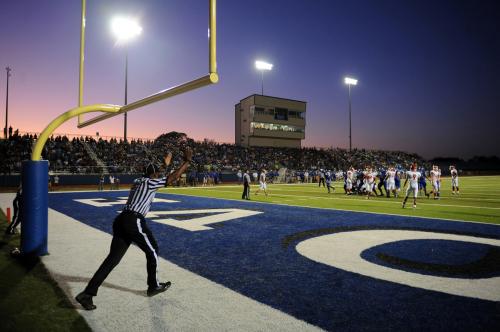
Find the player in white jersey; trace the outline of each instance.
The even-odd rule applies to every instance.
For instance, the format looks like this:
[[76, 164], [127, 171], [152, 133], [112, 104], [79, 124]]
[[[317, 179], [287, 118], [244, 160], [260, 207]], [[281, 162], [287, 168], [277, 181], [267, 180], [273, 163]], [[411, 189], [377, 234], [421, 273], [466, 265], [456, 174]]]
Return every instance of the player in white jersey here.
[[459, 191], [459, 187], [458, 172], [455, 167], [456, 166], [450, 166], [451, 180], [452, 189], [452, 193], [454, 196], [456, 191], [456, 195], [457, 194], [461, 193]]
[[354, 173], [354, 169], [352, 167], [346, 171], [346, 195], [350, 195], [352, 194], [353, 180]]
[[440, 195], [440, 177], [441, 173], [439, 171], [438, 166], [434, 165], [433, 164], [431, 172], [430, 170], [430, 176], [432, 185], [432, 189], [429, 193], [429, 198], [431, 193], [432, 194], [433, 194], [434, 199], [438, 199]]
[[414, 195], [413, 196], [413, 208], [416, 208], [416, 199], [418, 195], [418, 186], [419, 178], [422, 176], [420, 172], [417, 172], [417, 165], [413, 164], [410, 171], [406, 172], [406, 177], [405, 182], [403, 188], [405, 187], [408, 182], [410, 183], [406, 191], [406, 195], [404, 200], [402, 204], [403, 209], [404, 208], [410, 194]]
[[397, 193], [396, 191], [395, 180], [396, 175], [396, 171], [394, 167], [390, 167], [386, 174], [385, 180], [387, 184], [386, 191], [387, 189], [387, 197], [390, 197], [390, 193], [392, 192], [395, 198]]
[[259, 188], [255, 193], [256, 196], [262, 189], [264, 191], [266, 198], [268, 195], [267, 190], [266, 175], [266, 171], [267, 170], [263, 169], [259, 177]]
[[441, 182], [442, 182], [441, 178], [441, 174], [442, 174], [441, 170], [438, 166], [438, 176], [439, 174], [438, 183], [438, 196], [440, 197]]
[[366, 195], [366, 199], [369, 199], [370, 197], [373, 193], [373, 188], [375, 184], [375, 180], [376, 172], [373, 172], [372, 168], [368, 167], [364, 173], [364, 183]]

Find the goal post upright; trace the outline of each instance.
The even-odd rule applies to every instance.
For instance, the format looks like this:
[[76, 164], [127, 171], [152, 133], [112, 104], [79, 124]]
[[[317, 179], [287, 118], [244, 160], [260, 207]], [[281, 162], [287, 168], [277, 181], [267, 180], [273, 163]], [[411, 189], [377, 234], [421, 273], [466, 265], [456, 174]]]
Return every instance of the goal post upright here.
[[[82, 0], [81, 26], [80, 35], [80, 50], [79, 73], [79, 84], [78, 103], [78, 107], [83, 107], [83, 93], [84, 71], [84, 58], [85, 40], [85, 36], [86, 14], [86, 0]], [[80, 114], [79, 117], [80, 120]]]

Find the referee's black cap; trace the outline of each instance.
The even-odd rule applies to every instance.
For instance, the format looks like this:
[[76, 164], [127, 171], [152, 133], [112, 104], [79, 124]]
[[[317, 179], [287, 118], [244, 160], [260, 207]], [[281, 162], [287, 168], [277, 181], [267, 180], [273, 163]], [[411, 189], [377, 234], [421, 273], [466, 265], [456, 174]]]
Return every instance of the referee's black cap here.
[[145, 175], [146, 177], [150, 177], [155, 173], [159, 172], [160, 168], [159, 166], [154, 163], [150, 163], [146, 166], [145, 171]]

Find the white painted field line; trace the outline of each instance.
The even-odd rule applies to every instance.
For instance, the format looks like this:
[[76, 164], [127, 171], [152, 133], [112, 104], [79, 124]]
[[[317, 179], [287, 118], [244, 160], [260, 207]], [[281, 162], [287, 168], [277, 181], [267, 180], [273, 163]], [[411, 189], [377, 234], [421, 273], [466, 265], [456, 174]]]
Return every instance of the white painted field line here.
[[[450, 190], [450, 194], [446, 193], [446, 196], [441, 196], [441, 199], [463, 199], [477, 201], [486, 201], [499, 202], [500, 204], [500, 198], [498, 199], [491, 199], [469, 198], [464, 196], [477, 196], [477, 195], [469, 193], [462, 193], [456, 196], [452, 195]], [[311, 193], [315, 194], [319, 193], [318, 190], [311, 190], [303, 189], [291, 188], [283, 189], [279, 188], [281, 189], [274, 189], [274, 191], [297, 192], [307, 193]], [[500, 192], [498, 195], [494, 194], [484, 194], [482, 193], [478, 195], [484, 195], [491, 196], [500, 197]], [[271, 190], [276, 187], [273, 185], [267, 187]], [[336, 186], [336, 190], [340, 188], [340, 190], [344, 190], [342, 189], [344, 188]], [[325, 194], [326, 193], [326, 189], [324, 189]]]
[[[441, 196], [441, 200], [449, 200], [456, 201], [456, 199], [462, 200], [461, 199], [465, 200], [481, 202], [481, 201], [496, 202], [500, 203], [500, 199], [490, 199], [486, 198], [482, 199], [478, 198], [470, 198], [464, 197], [463, 198], [464, 194], [454, 196], [452, 195]], [[275, 189], [273, 190], [273, 186], [269, 186], [267, 189], [275, 191], [274, 192], [278, 191], [281, 192], [281, 191], [288, 192], [301, 192], [298, 190], [293, 190]], [[307, 193], [318, 194], [319, 192], [315, 190], [316, 191], [304, 190], [306, 191], [302, 191], [302, 193]], [[500, 193], [499, 195], [494, 195], [494, 194], [490, 196], [493, 196], [500, 197]], [[422, 197], [423, 199], [423, 195], [418, 195]], [[324, 193], [327, 193], [325, 189]], [[473, 194], [468, 194], [471, 195]]]
[[[310, 184], [300, 184], [268, 184], [270, 188], [281, 187], [288, 186], [288, 188], [278, 190], [295, 191], [304, 191], [313, 193], [317, 191], [312, 189]], [[221, 186], [203, 187], [172, 187], [167, 189], [172, 190], [190, 190], [211, 189], [216, 190], [222, 188], [239, 188], [243, 190], [243, 186], [239, 185], [219, 185]], [[489, 193], [482, 193], [479, 195], [486, 196], [491, 196], [500, 197], [500, 191], [491, 190], [487, 190]], [[465, 189], [465, 192], [461, 193], [458, 197], [462, 196], [477, 195], [474, 193], [467, 192], [468, 185]], [[332, 186], [338, 189], [343, 190], [343, 183], [337, 183]], [[251, 187], [253, 188], [259, 186], [256, 184], [252, 184]], [[442, 188], [451, 192], [451, 187], [449, 188]], [[316, 188], [323, 188], [314, 183]], [[491, 192], [499, 192], [496, 194]], [[297, 187], [299, 188], [292, 188]]]
[[350, 212], [392, 216], [424, 219], [437, 220], [471, 223], [476, 224], [482, 224], [487, 225], [496, 226], [500, 227], [500, 224], [496, 224], [489, 222], [474, 221], [466, 220], [445, 218], [435, 217], [422, 216], [408, 215], [389, 213], [366, 211], [362, 211], [349, 209], [330, 207], [332, 208], [310, 206], [291, 204], [286, 204], [274, 202], [256, 201], [250, 200], [250, 201], [238, 199], [228, 198], [224, 198], [205, 196], [196, 196], [188, 194], [183, 194], [179, 193], [175, 195], [190, 197], [194, 197], [207, 198], [219, 200], [225, 200], [241, 202], [246, 203], [252, 203], [285, 206], [303, 208], [315, 209], [335, 211], [343, 211]]
[[[312, 199], [335, 200], [341, 200], [353, 202], [379, 203], [390, 204], [401, 204], [401, 200], [405, 196], [400, 196], [398, 201], [385, 201], [373, 199], [355, 198], [354, 199], [335, 197], [309, 196], [300, 195], [280, 194], [272, 195], [274, 194], [270, 190], [269, 196], [276, 196], [274, 197], [280, 196], [301, 198]], [[452, 207], [462, 208], [485, 209], [496, 210], [500, 210], [500, 207], [488, 207], [470, 206], [447, 204], [431, 204], [423, 203], [419, 200], [419, 205], [431, 206]], [[235, 193], [232, 191], [226, 191], [220, 190], [217, 192], [230, 193]]]

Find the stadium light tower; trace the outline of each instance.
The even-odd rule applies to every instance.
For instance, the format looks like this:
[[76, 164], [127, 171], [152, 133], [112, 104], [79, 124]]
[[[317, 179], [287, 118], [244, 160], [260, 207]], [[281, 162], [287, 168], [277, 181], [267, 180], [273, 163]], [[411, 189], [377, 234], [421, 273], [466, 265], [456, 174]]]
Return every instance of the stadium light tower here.
[[351, 86], [353, 86], [357, 85], [358, 80], [353, 78], [347, 77], [344, 78], [344, 82], [347, 86], [348, 84], [349, 98], [349, 150], [351, 153], [352, 147], [352, 140], [351, 123], [352, 125], [351, 116]]
[[261, 94], [264, 95], [264, 71], [271, 71], [273, 67], [273, 64], [268, 63], [264, 61], [257, 60], [256, 62], [255, 60], [255, 66], [257, 69], [261, 71]]
[[8, 139], [8, 112], [9, 94], [9, 79], [11, 75], [11, 69], [10, 67], [6, 67], [7, 78], [6, 91], [6, 107], [5, 124], [4, 133], [5, 139]]
[[[136, 20], [130, 18], [120, 17], [116, 17], [112, 19], [111, 24], [112, 31], [117, 39], [117, 44], [127, 44], [131, 40], [140, 35], [142, 31], [142, 27], [138, 24]], [[125, 90], [124, 105], [128, 104], [127, 96], [128, 90], [128, 49], [129, 48], [125, 47], [125, 51], [126, 55], [125, 60]], [[124, 114], [124, 141], [127, 142], [127, 111]]]

